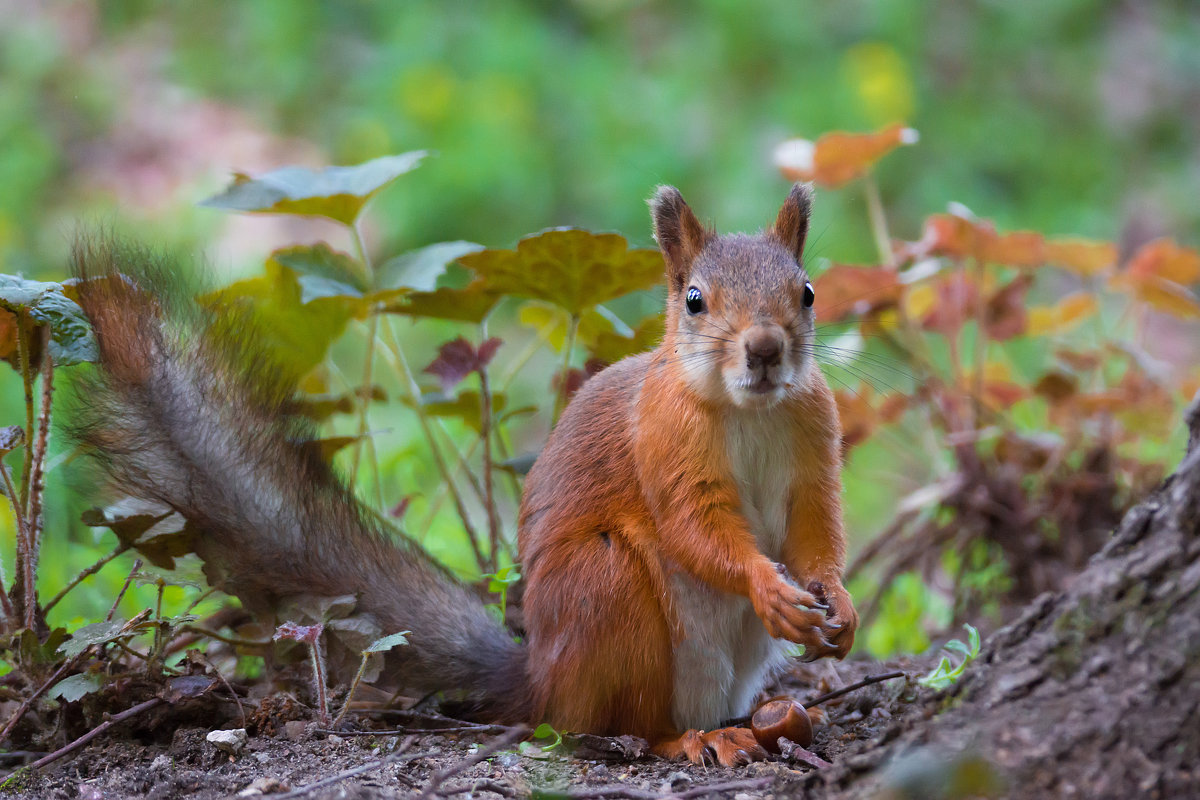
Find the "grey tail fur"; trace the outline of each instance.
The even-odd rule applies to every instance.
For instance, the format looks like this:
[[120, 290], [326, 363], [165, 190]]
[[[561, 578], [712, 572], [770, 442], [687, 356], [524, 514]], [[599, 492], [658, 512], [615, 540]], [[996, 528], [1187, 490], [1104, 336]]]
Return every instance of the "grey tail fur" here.
[[410, 540], [390, 538], [310, 445], [311, 431], [289, 414], [292, 388], [253, 351], [254, 334], [235, 315], [201, 311], [179, 284], [178, 265], [132, 246], [103, 239], [77, 244], [74, 256], [80, 302], [96, 330], [100, 366], [79, 390], [73, 436], [94, 454], [115, 487], [128, 495], [174, 508], [201, 532], [198, 549], [210, 579], [253, 609], [273, 608], [288, 597], [357, 595], [359, 611], [373, 616], [385, 633], [410, 630], [409, 645], [392, 649], [386, 668], [406, 687], [423, 691], [462, 690], [483, 715], [501, 721], [527, 721], [530, 707], [525, 649], [487, 613], [480, 599]]

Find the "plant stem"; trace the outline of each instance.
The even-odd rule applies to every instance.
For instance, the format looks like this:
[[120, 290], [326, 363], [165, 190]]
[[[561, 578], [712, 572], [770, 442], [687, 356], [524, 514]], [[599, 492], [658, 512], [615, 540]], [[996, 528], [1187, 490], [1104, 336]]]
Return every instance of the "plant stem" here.
[[80, 584], [85, 579], [95, 574], [107, 564], [128, 550], [130, 546], [121, 544], [110, 553], [83, 570], [44, 606], [42, 613], [46, 614], [62, 600], [64, 596]]
[[567, 399], [571, 357], [581, 317], [577, 314], [571, 314], [566, 340], [564, 346], [564, 355], [559, 390], [556, 399], [553, 417], [553, 422], [557, 421], [566, 405]]
[[23, 380], [26, 419], [25, 436], [25, 456], [22, 468], [20, 502], [22, 510], [27, 507], [29, 483], [32, 461], [31, 455], [34, 432], [33, 379], [29, 341], [26, 329], [29, 317], [23, 308], [18, 315], [17, 336], [19, 369]]
[[33, 579], [26, 587], [26, 620], [32, 622], [37, 608], [36, 578], [44, 523], [43, 517], [44, 477], [44, 468], [50, 428], [53, 393], [53, 363], [49, 353], [49, 328], [46, 327], [41, 374], [42, 385], [41, 400], [35, 439], [30, 450], [32, 467], [30, 473], [26, 511], [26, 519], [29, 541], [27, 553], [28, 571]]
[[[368, 413], [379, 321], [378, 315], [373, 308], [368, 310], [367, 333], [367, 342], [361, 386], [358, 426], [358, 439], [355, 443], [352, 459], [351, 484], [356, 483], [362, 450], [364, 445], [368, 448], [374, 474], [377, 504], [379, 508], [383, 508], [382, 480], [379, 471], [378, 459], [373, 439], [367, 436], [369, 425]], [[360, 263], [363, 268], [368, 285], [374, 289], [374, 273], [357, 220], [350, 227]]]
[[105, 618], [106, 622], [112, 620], [119, 605], [131, 584], [134, 577], [141, 568], [143, 564], [142, 559], [136, 558], [129, 573], [126, 578], [124, 583]]
[[315, 688], [321, 725], [329, 725], [328, 706], [325, 681], [325, 667], [320, 638], [316, 641], [309, 645], [313, 667]]
[[882, 264], [887, 267], [894, 266], [894, 256], [891, 246], [891, 241], [886, 219], [879, 191], [873, 175], [869, 173], [864, 177], [864, 188], [871, 227]]
[[337, 729], [348, 710], [353, 697], [365, 671], [371, 652], [364, 651], [362, 654], [362, 660], [354, 678], [343, 705], [341, 709], [333, 721], [331, 727]]
[[20, 614], [6, 602], [6, 608], [10, 610], [14, 619], [22, 617], [26, 628], [32, 629], [32, 611], [28, 606], [28, 583], [33, 580], [29, 562], [29, 537], [26, 519], [7, 465], [0, 461], [0, 477], [3, 481], [5, 492], [10, 502], [17, 527], [17, 545], [14, 581], [21, 586], [20, 596], [23, 606]]
[[474, 526], [471, 522], [461, 495], [451, 476], [450, 470], [438, 445], [431, 425], [422, 403], [421, 391], [396, 337], [390, 320], [383, 326], [386, 334], [385, 343], [392, 354], [408, 392], [421, 429], [426, 439], [436, 466], [452, 498], [481, 573], [486, 573], [486, 561], [481, 550], [477, 533]]
[[[493, 573], [497, 570], [500, 533], [500, 522], [494, 496], [493, 465], [491, 441], [492, 427], [492, 401], [488, 378], [487, 365], [482, 365], [479, 370], [481, 405], [481, 417], [480, 434], [483, 450], [483, 467], [484, 503], [487, 514], [489, 537], [488, 567], [487, 572]], [[486, 322], [481, 325], [482, 341], [486, 340]]]
[[981, 420], [983, 412], [984, 373], [988, 342], [985, 316], [986, 307], [982, 294], [984, 286], [984, 262], [976, 255], [973, 259], [978, 295], [976, 306], [976, 335], [974, 388], [972, 401], [973, 413], [972, 430], [978, 430], [982, 427]]

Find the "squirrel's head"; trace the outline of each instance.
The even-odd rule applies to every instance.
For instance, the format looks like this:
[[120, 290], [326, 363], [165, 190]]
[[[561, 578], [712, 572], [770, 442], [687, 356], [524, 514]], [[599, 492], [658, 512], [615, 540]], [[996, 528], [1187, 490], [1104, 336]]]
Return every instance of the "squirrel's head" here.
[[795, 184], [770, 229], [757, 235], [736, 234], [721, 236], [701, 224], [675, 187], [661, 186], [650, 202], [656, 238], [666, 261], [668, 293], [665, 344], [672, 350], [671, 359], [689, 385], [701, 396], [713, 402], [749, 408], [770, 407], [791, 392], [806, 390], [812, 375], [815, 295], [801, 260], [808, 227], [812, 192], [807, 185]]

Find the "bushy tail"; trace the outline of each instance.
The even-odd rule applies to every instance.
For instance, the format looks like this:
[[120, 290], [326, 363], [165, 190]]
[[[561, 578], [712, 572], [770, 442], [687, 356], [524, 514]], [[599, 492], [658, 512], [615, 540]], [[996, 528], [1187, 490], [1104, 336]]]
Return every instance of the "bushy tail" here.
[[95, 328], [101, 367], [80, 393], [75, 436], [94, 453], [117, 488], [134, 497], [163, 504], [179, 512], [201, 531], [199, 551], [211, 580], [253, 609], [273, 607], [289, 597], [358, 595], [358, 611], [374, 616], [385, 634], [410, 629], [409, 644], [392, 650], [387, 666], [405, 686], [424, 691], [464, 689], [489, 717], [517, 720], [527, 716], [525, 651], [486, 612], [479, 598], [436, 563], [414, 541], [392, 541], [306, 441], [309, 432], [287, 413], [291, 392], [253, 352], [251, 331], [234, 332], [221, 314], [204, 315], [190, 299], [183, 299], [171, 266], [144, 251], [105, 240], [77, 245], [74, 258], [81, 304]]

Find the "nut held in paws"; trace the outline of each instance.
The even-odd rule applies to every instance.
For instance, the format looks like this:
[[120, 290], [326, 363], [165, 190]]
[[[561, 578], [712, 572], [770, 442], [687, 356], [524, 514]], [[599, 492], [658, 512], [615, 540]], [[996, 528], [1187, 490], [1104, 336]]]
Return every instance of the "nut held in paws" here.
[[751, 728], [759, 744], [772, 753], [779, 753], [778, 738], [784, 737], [806, 748], [813, 742], [813, 727], [810, 719], [802, 704], [792, 699], [776, 699], [765, 703], [754, 712], [751, 721]]

